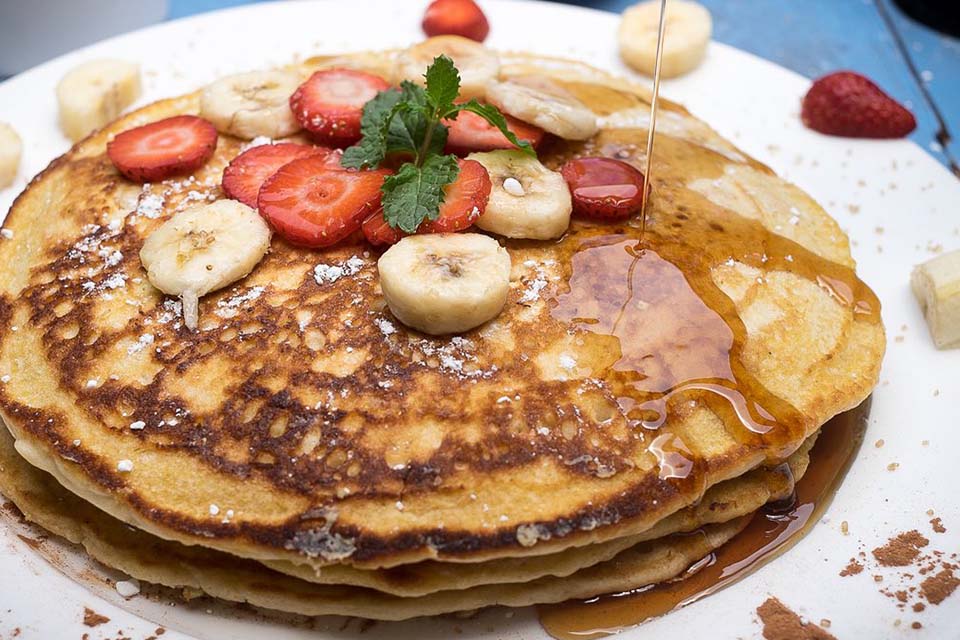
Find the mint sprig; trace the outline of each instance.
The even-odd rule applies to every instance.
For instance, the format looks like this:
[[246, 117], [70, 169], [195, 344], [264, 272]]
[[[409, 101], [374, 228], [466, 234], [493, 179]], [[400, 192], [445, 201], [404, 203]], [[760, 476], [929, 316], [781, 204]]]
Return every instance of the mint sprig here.
[[340, 165], [349, 168], [377, 168], [389, 158], [412, 158], [400, 166], [395, 174], [387, 178], [382, 186], [384, 217], [389, 225], [408, 233], [414, 233], [424, 220], [436, 220], [444, 198], [444, 188], [456, 180], [459, 170], [456, 156], [443, 154], [448, 131], [442, 120], [455, 119], [462, 110], [474, 113], [499, 129], [512, 144], [532, 156], [536, 153], [528, 142], [520, 140], [509, 130], [505, 118], [495, 107], [472, 100], [461, 104], [455, 104], [460, 88], [460, 75], [450, 57], [442, 55], [434, 59], [425, 74], [425, 88], [405, 80], [399, 88], [382, 91], [364, 106], [361, 124], [362, 141], [344, 151]]

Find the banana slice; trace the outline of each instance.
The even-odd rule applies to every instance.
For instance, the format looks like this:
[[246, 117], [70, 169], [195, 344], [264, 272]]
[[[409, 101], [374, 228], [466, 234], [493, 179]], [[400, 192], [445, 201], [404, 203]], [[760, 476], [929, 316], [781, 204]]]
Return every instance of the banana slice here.
[[559, 137], [570, 140], [584, 140], [593, 136], [598, 130], [597, 117], [591, 110], [572, 94], [554, 81], [544, 76], [520, 76], [501, 82], [493, 82], [488, 85], [486, 91], [486, 99], [503, 111], [519, 119], [537, 126]]
[[911, 279], [912, 289], [924, 312], [930, 332], [937, 349], [960, 348], [960, 249], [938, 256], [914, 268]]
[[[666, 18], [661, 70], [661, 77], [668, 78], [679, 76], [696, 68], [703, 61], [712, 31], [712, 21], [709, 11], [698, 3], [686, 0], [672, 0], [666, 4]], [[659, 21], [660, 1], [650, 0], [628, 8], [623, 14], [618, 33], [620, 54], [625, 63], [635, 70], [650, 76], [654, 74]]]
[[567, 184], [559, 172], [551, 171], [536, 159], [516, 150], [500, 150], [483, 153], [473, 153], [466, 157], [480, 163], [487, 169], [492, 183], [492, 187], [487, 207], [475, 224], [481, 229], [507, 237], [546, 240], [562, 236], [569, 226], [572, 208], [572, 200]]
[[453, 60], [461, 76], [460, 97], [466, 99], [483, 97], [488, 83], [497, 79], [500, 67], [499, 55], [476, 42], [460, 36], [447, 35], [430, 38], [400, 53], [396, 62], [396, 70], [394, 76], [399, 79], [406, 79], [422, 85], [425, 81], [424, 74], [427, 68], [437, 56], [446, 55]]
[[137, 64], [121, 60], [103, 59], [86, 62], [74, 68], [62, 77], [56, 88], [60, 127], [67, 137], [76, 142], [115, 119], [141, 95], [140, 69]]
[[231, 200], [220, 200], [215, 202], [188, 209], [176, 214], [151, 233], [140, 251], [141, 262], [152, 285], [164, 293], [180, 296], [183, 303], [184, 324], [191, 329], [196, 328], [198, 319], [198, 299], [204, 295], [228, 285], [248, 275], [269, 249], [271, 230], [255, 210], [239, 202]]
[[456, 233], [414, 235], [403, 239], [382, 255], [378, 263], [381, 286], [387, 303], [394, 316], [404, 324], [428, 334], [437, 335], [465, 332], [495, 318], [504, 307], [508, 295], [511, 261], [508, 253], [496, 240], [480, 234]]
[[10, 125], [0, 122], [0, 190], [4, 189], [12, 184], [18, 172], [22, 151], [22, 143], [20, 137]]
[[222, 78], [205, 87], [201, 94], [200, 115], [213, 123], [220, 132], [245, 139], [252, 139], [261, 136], [277, 139], [291, 135], [299, 131], [300, 127], [290, 110], [289, 99], [301, 83], [298, 74], [292, 71], [275, 70], [240, 73]]
[[382, 77], [390, 84], [398, 84], [394, 82], [393, 75], [396, 71], [395, 57], [383, 52], [358, 52], [339, 56], [316, 56], [305, 61], [305, 68], [312, 72], [317, 70], [335, 68], [346, 68], [361, 71]]

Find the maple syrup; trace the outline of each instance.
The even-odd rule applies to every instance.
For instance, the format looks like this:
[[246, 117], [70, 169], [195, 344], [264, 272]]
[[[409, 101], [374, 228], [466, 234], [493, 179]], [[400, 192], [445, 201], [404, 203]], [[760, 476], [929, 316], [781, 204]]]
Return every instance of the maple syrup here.
[[644, 586], [627, 592], [553, 605], [543, 605], [538, 608], [541, 624], [551, 636], [560, 640], [582, 640], [601, 637], [624, 630], [693, 603], [745, 577], [788, 550], [802, 538], [822, 516], [855, 456], [863, 439], [869, 413], [870, 398], [858, 407], [835, 417], [824, 426], [811, 454], [808, 469], [796, 484], [792, 499], [768, 505], [754, 514], [744, 530], [727, 543], [695, 563], [678, 578], [661, 584]]
[[650, 197], [654, 163], [653, 161], [656, 125], [659, 101], [659, 91], [661, 76], [662, 57], [664, 42], [666, 18], [666, 0], [661, 0], [659, 13], [658, 32], [652, 93], [650, 105], [650, 125], [648, 133], [645, 154], [647, 161], [647, 171], [644, 186], [645, 191], [639, 215], [641, 232], [639, 241], [643, 242], [647, 219], [646, 215], [647, 203]]

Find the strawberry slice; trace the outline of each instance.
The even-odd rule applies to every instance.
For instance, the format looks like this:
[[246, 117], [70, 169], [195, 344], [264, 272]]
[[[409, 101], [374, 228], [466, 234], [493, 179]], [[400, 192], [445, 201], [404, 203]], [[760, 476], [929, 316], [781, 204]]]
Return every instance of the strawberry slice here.
[[436, 220], [425, 220], [418, 229], [418, 233], [450, 233], [463, 230], [473, 225], [486, 208], [492, 188], [492, 183], [486, 168], [476, 160], [458, 160], [460, 170], [457, 179], [444, 190], [445, 196]]
[[369, 216], [362, 224], [362, 232], [368, 242], [375, 246], [391, 245], [395, 244], [408, 235], [398, 228], [391, 227], [384, 218], [384, 211], [380, 209]]
[[425, 34], [430, 37], [441, 35], [456, 35], [468, 38], [482, 43], [490, 32], [489, 22], [483, 12], [474, 0], [434, 0], [428, 7], [423, 18], [422, 27]]
[[[485, 152], [500, 149], [511, 149], [515, 146], [495, 127], [480, 116], [470, 112], [463, 111], [458, 114], [456, 119], [444, 121], [448, 128], [448, 135], [445, 152], [460, 155], [466, 155], [475, 151]], [[543, 130], [505, 114], [509, 130], [515, 134], [520, 140], [525, 140], [535, 147], [539, 145], [545, 134]]]
[[644, 197], [644, 175], [632, 165], [616, 159], [601, 157], [587, 157], [569, 161], [563, 165], [560, 171], [567, 183], [571, 193], [574, 213], [589, 218], [612, 220], [625, 218], [639, 211]]
[[346, 147], [356, 142], [361, 138], [360, 126], [363, 106], [379, 92], [389, 88], [389, 84], [381, 77], [360, 71], [340, 68], [317, 71], [294, 92], [290, 99], [291, 110], [302, 127], [312, 133], [319, 142], [333, 146]]
[[825, 76], [815, 81], [803, 99], [801, 117], [804, 124], [809, 128], [828, 135], [861, 138], [902, 138], [916, 129], [916, 120], [912, 113], [893, 99], [867, 78], [854, 72], [840, 71]]
[[[316, 155], [331, 156], [336, 154], [331, 149], [290, 143], [257, 145], [238, 155], [223, 171], [222, 188], [228, 198], [237, 200], [253, 208], [257, 208], [259, 192], [263, 182], [283, 166], [296, 159]], [[335, 162], [339, 163], [339, 155], [335, 155]]]
[[[445, 188], [445, 196], [436, 220], [423, 220], [416, 233], [451, 233], [461, 231], [473, 225], [483, 212], [486, 207], [493, 184], [485, 167], [475, 160], [459, 160], [460, 171], [456, 180]], [[362, 226], [363, 234], [372, 245], [393, 245], [408, 234], [387, 224], [382, 209], [367, 217]]]
[[122, 175], [135, 182], [150, 182], [162, 180], [175, 175], [189, 173], [199, 168], [211, 158], [216, 148], [218, 137], [215, 127], [205, 119], [189, 114], [165, 119], [122, 132], [107, 144], [107, 155]]
[[360, 229], [363, 220], [372, 212], [380, 208], [382, 182], [389, 171], [383, 170], [358, 171], [332, 167], [327, 155], [314, 155], [295, 160], [283, 166], [263, 183], [258, 198], [258, 208], [277, 233], [292, 243], [310, 247], [325, 247], [335, 244]]

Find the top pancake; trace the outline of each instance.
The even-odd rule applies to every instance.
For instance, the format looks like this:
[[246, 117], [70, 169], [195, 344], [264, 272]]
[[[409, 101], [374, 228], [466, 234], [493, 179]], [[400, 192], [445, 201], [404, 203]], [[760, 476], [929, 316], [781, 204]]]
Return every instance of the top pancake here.
[[[383, 567], [432, 558], [460, 562], [543, 553], [638, 533], [698, 498], [710, 486], [768, 461], [784, 459], [831, 416], [864, 400], [876, 382], [885, 342], [876, 298], [855, 276], [845, 234], [815, 202], [672, 104], [661, 115], [645, 251], [637, 250], [638, 220], [617, 224], [574, 223], [558, 242], [505, 242], [513, 262], [512, 293], [499, 318], [460, 337], [433, 338], [407, 330], [390, 316], [379, 291], [374, 253], [359, 241], [322, 252], [295, 248], [274, 237], [271, 252], [246, 280], [201, 300], [199, 332], [181, 326], [178, 304], [150, 287], [137, 255], [146, 235], [172, 213], [192, 203], [219, 198], [221, 170], [242, 148], [241, 142], [221, 135], [215, 157], [195, 175], [141, 188], [121, 178], [104, 154], [106, 142], [119, 131], [175, 114], [198, 112], [197, 96], [191, 95], [150, 105], [95, 133], [52, 164], [16, 201], [5, 224], [14, 236], [0, 242], [0, 410], [25, 458], [101, 509], [159, 536], [261, 559]], [[574, 155], [614, 155], [645, 169], [645, 92], [580, 64], [507, 55], [503, 74], [554, 74], [604, 118], [601, 132], [587, 143], [550, 142], [540, 155], [553, 168]], [[122, 458], [134, 462], [129, 474], [116, 470]]]

